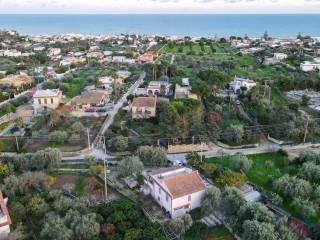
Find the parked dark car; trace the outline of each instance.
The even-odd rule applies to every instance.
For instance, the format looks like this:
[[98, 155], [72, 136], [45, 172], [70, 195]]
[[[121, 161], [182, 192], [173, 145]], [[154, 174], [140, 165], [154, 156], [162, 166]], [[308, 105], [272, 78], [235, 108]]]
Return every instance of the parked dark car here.
[[103, 113], [107, 111], [106, 109], [102, 108], [98, 109], [95, 111], [98, 112]]

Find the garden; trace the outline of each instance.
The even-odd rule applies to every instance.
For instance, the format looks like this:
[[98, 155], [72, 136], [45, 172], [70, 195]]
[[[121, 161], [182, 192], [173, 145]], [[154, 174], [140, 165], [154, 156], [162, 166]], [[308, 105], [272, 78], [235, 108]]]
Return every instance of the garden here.
[[[276, 153], [271, 153], [251, 155], [246, 157], [241, 155], [233, 156], [223, 156], [216, 158], [205, 159], [207, 163], [213, 164], [220, 170], [233, 172], [227, 176], [229, 177], [224, 179], [223, 184], [232, 185], [237, 186], [245, 181], [247, 181], [255, 187], [262, 195], [265, 201], [280, 207], [284, 209], [294, 216], [301, 219], [306, 222], [311, 223], [319, 223], [320, 216], [319, 205], [319, 193], [320, 189], [319, 184], [319, 179], [316, 175], [320, 173], [319, 159], [320, 155], [311, 151], [302, 152], [298, 157], [291, 161], [288, 158], [285, 152], [281, 151]], [[238, 181], [230, 182], [230, 177], [235, 175], [240, 171], [245, 177], [245, 179], [237, 178]], [[216, 183], [221, 183], [221, 177], [215, 177], [215, 172], [212, 177]]]

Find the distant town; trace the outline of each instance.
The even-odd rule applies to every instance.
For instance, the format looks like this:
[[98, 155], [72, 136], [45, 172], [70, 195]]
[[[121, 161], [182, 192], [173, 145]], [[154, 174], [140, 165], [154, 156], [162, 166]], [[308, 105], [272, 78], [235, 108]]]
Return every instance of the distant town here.
[[210, 239], [279, 240], [320, 239], [320, 39], [299, 34], [293, 39], [274, 38], [266, 33], [260, 38], [231, 36], [227, 38], [212, 38], [138, 35], [98, 36], [75, 34], [44, 36], [26, 36], [14, 31], [0, 31], [0, 239], [87, 240], [95, 239], [126, 240], [183, 240]]

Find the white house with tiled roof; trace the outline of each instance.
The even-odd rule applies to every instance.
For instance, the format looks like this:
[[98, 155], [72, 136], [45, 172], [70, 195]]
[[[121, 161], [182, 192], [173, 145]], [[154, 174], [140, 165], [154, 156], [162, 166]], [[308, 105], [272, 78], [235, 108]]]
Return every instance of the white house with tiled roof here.
[[0, 190], [0, 240], [8, 239], [7, 238], [10, 232], [10, 225], [12, 224], [10, 216], [8, 211], [7, 204], [7, 199], [4, 199], [3, 196], [2, 192]]
[[192, 169], [184, 167], [173, 167], [171, 168], [166, 168], [150, 172], [145, 174], [148, 191], [144, 193], [149, 193], [156, 200], [160, 206], [168, 212], [172, 218], [176, 218], [182, 216], [193, 209], [200, 207], [202, 199], [205, 193], [206, 188], [204, 183], [197, 171], [193, 171]]

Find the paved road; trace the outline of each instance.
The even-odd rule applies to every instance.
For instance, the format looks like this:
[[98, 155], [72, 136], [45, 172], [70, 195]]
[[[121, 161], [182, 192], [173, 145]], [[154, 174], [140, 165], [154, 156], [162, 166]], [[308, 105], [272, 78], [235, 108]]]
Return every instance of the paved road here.
[[[217, 146], [216, 146], [210, 150], [205, 152], [203, 152], [203, 156], [210, 157], [217, 157], [223, 155], [221, 154], [230, 155], [234, 155], [240, 152], [244, 154], [245, 155], [258, 154], [271, 152], [275, 152], [281, 149], [288, 151], [309, 148], [316, 148], [313, 150], [318, 151], [320, 146], [319, 144], [310, 144], [310, 143], [294, 145], [286, 145], [282, 146], [274, 143], [266, 143], [262, 144], [258, 147], [253, 148], [233, 149], [227, 149]], [[184, 163], [185, 161], [186, 153], [181, 153], [183, 154], [168, 154], [167, 156], [170, 161], [174, 163], [180, 163], [178, 162]]]
[[108, 116], [102, 125], [100, 130], [96, 138], [93, 143], [94, 146], [96, 146], [99, 140], [99, 137], [104, 135], [105, 133], [109, 128], [112, 124], [114, 120], [114, 118], [119, 111], [127, 100], [127, 98], [129, 95], [134, 93], [137, 89], [143, 82], [146, 75], [146, 74], [147, 73], [143, 72], [138, 79], [128, 90], [118, 101], [114, 106], [113, 110], [108, 112]]

